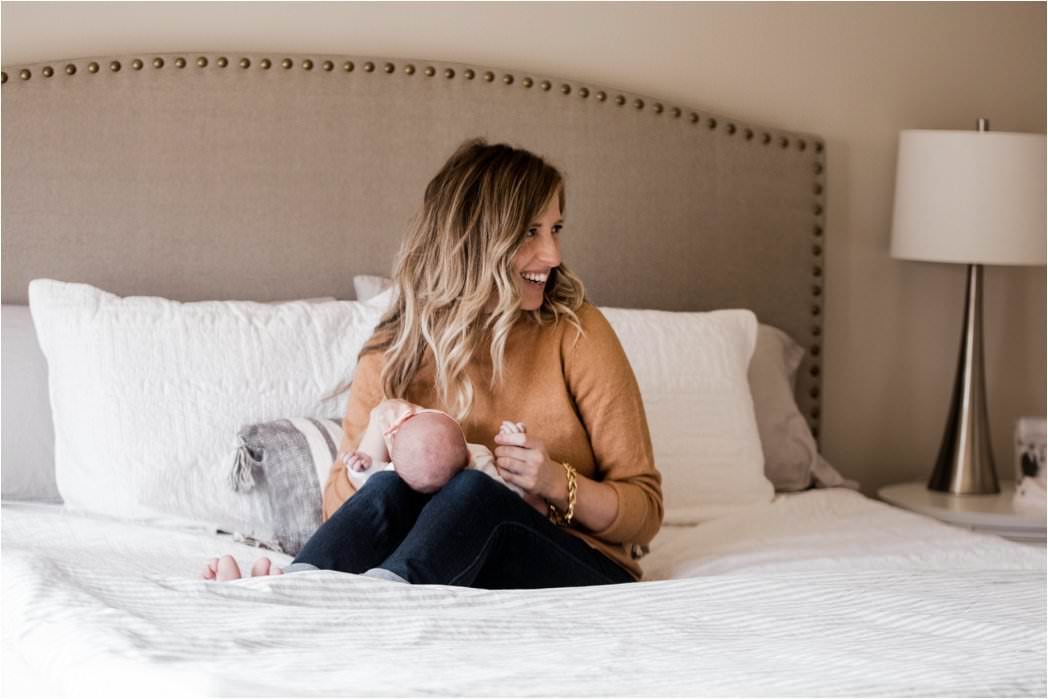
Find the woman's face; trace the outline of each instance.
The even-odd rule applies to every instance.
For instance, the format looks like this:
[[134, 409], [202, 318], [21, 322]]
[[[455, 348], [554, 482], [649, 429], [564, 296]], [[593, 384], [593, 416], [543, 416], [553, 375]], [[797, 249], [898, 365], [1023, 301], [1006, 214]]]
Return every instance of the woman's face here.
[[544, 290], [551, 270], [561, 264], [559, 235], [563, 225], [558, 196], [554, 195], [546, 208], [531, 225], [525, 234], [525, 242], [515, 255], [511, 262], [521, 301], [521, 310], [528, 311], [538, 309], [542, 304]]

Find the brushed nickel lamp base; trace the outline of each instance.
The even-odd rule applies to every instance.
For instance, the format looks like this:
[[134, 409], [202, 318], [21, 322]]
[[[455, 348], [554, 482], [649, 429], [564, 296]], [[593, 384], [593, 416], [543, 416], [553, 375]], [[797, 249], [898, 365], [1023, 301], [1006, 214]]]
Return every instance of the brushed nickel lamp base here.
[[982, 265], [972, 264], [968, 266], [966, 300], [959, 359], [947, 421], [935, 468], [928, 483], [930, 490], [959, 495], [995, 494], [1000, 492], [992, 451], [987, 409], [983, 362], [982, 323]]

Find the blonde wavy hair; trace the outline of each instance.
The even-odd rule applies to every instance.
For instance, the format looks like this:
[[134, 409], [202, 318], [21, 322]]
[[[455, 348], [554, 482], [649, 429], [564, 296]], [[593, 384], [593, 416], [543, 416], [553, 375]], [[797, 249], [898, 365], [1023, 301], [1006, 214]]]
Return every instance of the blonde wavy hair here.
[[[474, 138], [462, 143], [426, 187], [422, 209], [402, 243], [393, 264], [393, 301], [357, 358], [378, 350], [384, 353], [381, 381], [386, 398], [404, 398], [428, 350], [434, 359], [436, 395], [458, 421], [470, 414], [475, 389], [465, 371], [475, 353], [488, 349], [493, 367], [489, 388], [496, 391], [503, 378], [505, 344], [512, 326], [525, 315], [542, 326], [564, 318], [582, 333], [576, 312], [586, 299], [583, 282], [563, 264], [549, 272], [540, 308], [522, 312], [512, 259], [525, 242], [527, 230], [556, 195], [563, 213], [565, 206], [564, 180], [556, 169], [531, 152], [504, 144], [489, 145], [484, 139]], [[484, 331], [491, 331], [490, 347], [480, 347]], [[483, 311], [491, 298], [496, 302], [490, 314]]]

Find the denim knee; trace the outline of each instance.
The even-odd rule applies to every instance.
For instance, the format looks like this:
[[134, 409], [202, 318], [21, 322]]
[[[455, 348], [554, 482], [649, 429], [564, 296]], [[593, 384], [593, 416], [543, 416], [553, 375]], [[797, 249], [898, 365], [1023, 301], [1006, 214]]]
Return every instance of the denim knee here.
[[482, 495], [487, 496], [490, 492], [504, 491], [513, 494], [508, 488], [483, 472], [475, 469], [464, 469], [457, 474], [439, 491], [448, 495], [463, 497]]

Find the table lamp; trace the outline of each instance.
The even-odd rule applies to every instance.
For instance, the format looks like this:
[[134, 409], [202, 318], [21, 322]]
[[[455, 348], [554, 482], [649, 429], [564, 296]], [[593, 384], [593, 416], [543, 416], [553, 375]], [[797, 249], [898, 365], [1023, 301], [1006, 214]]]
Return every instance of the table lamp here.
[[999, 488], [991, 447], [984, 378], [982, 334], [982, 265], [1046, 265], [1046, 137], [1040, 134], [990, 133], [988, 120], [978, 119], [977, 131], [905, 130], [900, 133], [890, 254], [898, 259], [968, 264], [966, 299], [958, 365], [946, 425], [935, 467], [927, 486], [931, 490], [960, 495], [999, 493]]

